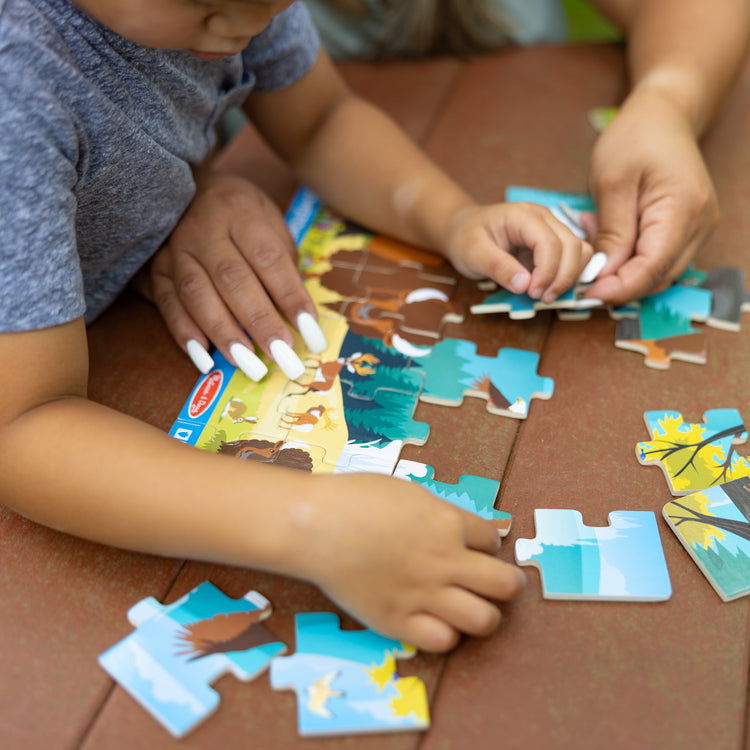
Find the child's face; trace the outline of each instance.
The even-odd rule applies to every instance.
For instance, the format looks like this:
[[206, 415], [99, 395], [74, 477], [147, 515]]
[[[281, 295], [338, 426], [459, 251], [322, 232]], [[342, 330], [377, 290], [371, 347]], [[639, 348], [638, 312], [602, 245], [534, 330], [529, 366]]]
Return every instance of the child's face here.
[[273, 18], [292, 4], [293, 0], [72, 0], [76, 6], [126, 39], [145, 47], [186, 50], [204, 59], [217, 59], [235, 54], [243, 49], [252, 37], [264, 30]]

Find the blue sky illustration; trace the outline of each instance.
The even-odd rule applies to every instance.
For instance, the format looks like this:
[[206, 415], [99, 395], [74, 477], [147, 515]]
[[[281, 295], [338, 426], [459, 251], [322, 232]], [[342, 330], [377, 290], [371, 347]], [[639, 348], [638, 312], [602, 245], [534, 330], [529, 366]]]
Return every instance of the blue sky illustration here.
[[581, 514], [573, 510], [535, 510], [537, 536], [533, 539], [519, 539], [516, 543], [516, 562], [540, 565], [545, 596], [552, 598], [610, 599], [629, 600], [662, 600], [671, 596], [671, 587], [654, 513], [642, 511], [616, 511], [609, 514], [610, 525], [603, 527], [587, 527], [583, 525]]

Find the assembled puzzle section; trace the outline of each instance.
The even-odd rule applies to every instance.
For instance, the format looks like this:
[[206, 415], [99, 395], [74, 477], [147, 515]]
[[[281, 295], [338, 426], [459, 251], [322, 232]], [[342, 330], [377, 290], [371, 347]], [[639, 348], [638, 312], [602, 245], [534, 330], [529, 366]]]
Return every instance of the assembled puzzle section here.
[[662, 601], [671, 597], [671, 585], [654, 513], [647, 511], [614, 511], [609, 514], [609, 527], [585, 527], [580, 511], [567, 509], [536, 509], [534, 513], [536, 532], [535, 539], [517, 539], [515, 547], [515, 559], [518, 564], [534, 566], [540, 570], [544, 599], [618, 601]]
[[704, 423], [685, 423], [681, 412], [668, 410], [644, 412], [644, 419], [652, 440], [639, 442], [635, 448], [637, 460], [643, 465], [658, 465], [663, 471], [672, 494], [676, 496], [685, 495], [742, 477], [750, 476], [750, 462], [738, 454], [733, 446], [746, 442], [747, 432], [737, 408], [721, 408], [706, 411], [703, 416]]
[[149, 596], [128, 611], [128, 619], [136, 630], [99, 656], [99, 663], [121, 686], [175, 737], [182, 737], [212, 713], [219, 705], [219, 694], [209, 686], [222, 675], [230, 673], [243, 682], [252, 680], [267, 667], [273, 658], [286, 651], [286, 646], [271, 634], [260, 622], [271, 614], [271, 603], [259, 593], [251, 590], [240, 600], [230, 599], [210, 583], [204, 582], [174, 603], [164, 606]]
[[510, 531], [512, 520], [511, 514], [497, 510], [494, 506], [501, 482], [472, 475], [462, 475], [457, 484], [448, 484], [434, 480], [434, 468], [424, 463], [401, 459], [396, 467], [394, 477], [417, 483], [424, 487], [437, 497], [493, 522], [500, 536], [506, 536]]
[[662, 510], [664, 518], [699, 568], [722, 600], [730, 601], [750, 594], [750, 482], [744, 477], [699, 491], [667, 503]]
[[311, 736], [416, 730], [426, 730], [429, 726], [429, 711], [426, 690], [423, 681], [416, 677], [398, 677], [395, 660], [414, 656], [415, 648], [379, 635], [370, 630], [341, 630], [339, 618], [331, 613], [302, 613], [295, 617], [296, 638], [294, 655], [273, 659], [270, 670], [271, 687], [276, 690], [292, 689], [297, 695], [299, 734]]
[[[456, 309], [452, 299], [458, 275], [441, 257], [376, 236], [332, 213], [307, 190], [300, 190], [288, 215], [289, 226], [300, 244], [300, 269], [319, 311], [319, 320], [329, 346], [319, 354], [307, 353], [302, 339], [294, 332], [295, 346], [306, 366], [305, 374], [290, 382], [273, 362], [267, 361], [268, 375], [259, 382], [253, 382], [216, 352], [214, 370], [200, 379], [169, 432], [176, 438], [213, 452], [320, 473], [368, 471], [391, 475], [404, 444], [422, 445], [428, 439], [429, 427], [412, 419], [420, 397], [438, 403], [460, 404], [465, 394], [486, 398], [490, 412], [524, 419], [531, 398], [550, 398], [553, 381], [536, 376], [537, 353], [502, 349], [497, 358], [478, 358], [473, 343], [441, 339], [441, 327]], [[436, 366], [455, 368], [437, 373]], [[427, 369], [432, 373], [426, 390]]]

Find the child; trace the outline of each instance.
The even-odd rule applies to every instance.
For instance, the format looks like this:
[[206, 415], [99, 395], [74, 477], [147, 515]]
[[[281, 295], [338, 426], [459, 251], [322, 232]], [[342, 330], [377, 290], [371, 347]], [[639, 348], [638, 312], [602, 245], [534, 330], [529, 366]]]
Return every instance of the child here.
[[[711, 233], [718, 219], [717, 198], [697, 144], [738, 75], [745, 58], [750, 30], [750, 4], [745, 0], [726, 0], [710, 4], [700, 0], [591, 0], [591, 4], [626, 34], [631, 89], [614, 121], [601, 135], [593, 150], [590, 168], [590, 188], [599, 209], [595, 248], [610, 258], [596, 283], [587, 294], [616, 305], [666, 286], [682, 272]], [[324, 42], [334, 56], [379, 58], [447, 53], [464, 55], [496, 49], [511, 43], [557, 42], [565, 37], [565, 10], [574, 9], [570, 0], [424, 0], [407, 4], [396, 0], [307, 0]]]
[[[144, 263], [163, 245], [154, 262], [153, 293], [174, 336], [203, 365], [209, 340], [250, 375], [259, 377], [252, 340], [292, 375], [298, 362], [281, 315], [294, 322], [313, 347], [325, 345], [292, 258], [293, 245], [276, 209], [247, 182], [197, 169], [211, 149], [215, 123], [222, 111], [242, 100], [252, 121], [305, 182], [338, 210], [376, 229], [443, 253], [461, 271], [548, 300], [572, 285], [593, 252], [542, 208], [526, 205], [479, 206], [408, 141], [387, 117], [351, 94], [319, 46], [302, 3], [252, 0], [6, 0], [0, 6], [0, 179], [5, 206], [0, 241], [0, 360], [5, 366], [0, 401], [0, 499], [35, 521], [85, 538], [140, 551], [254, 567], [313, 581], [339, 604], [370, 627], [436, 652], [452, 648], [461, 632], [478, 635], [492, 633], [501, 618], [496, 601], [515, 597], [524, 579], [516, 568], [496, 558], [497, 534], [492, 524], [440, 501], [416, 485], [381, 476], [314, 476], [194, 450], [145, 424], [88, 400], [86, 324], [103, 310]], [[535, 261], [530, 272], [513, 257], [514, 248], [531, 249]], [[41, 462], [34, 447], [41, 435], [57, 448]]]

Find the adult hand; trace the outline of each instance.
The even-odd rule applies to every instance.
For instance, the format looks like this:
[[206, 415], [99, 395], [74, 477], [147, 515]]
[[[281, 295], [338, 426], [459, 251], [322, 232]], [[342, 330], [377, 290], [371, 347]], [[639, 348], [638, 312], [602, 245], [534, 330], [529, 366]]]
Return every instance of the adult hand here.
[[587, 296], [600, 299], [611, 304], [621, 304], [664, 288], [683, 272], [716, 226], [718, 219], [718, 205], [714, 189], [694, 134], [685, 115], [661, 93], [643, 88], [632, 93], [617, 116], [603, 131], [593, 151], [590, 175], [591, 190], [598, 207], [598, 225], [595, 248], [608, 254], [608, 261], [596, 282], [587, 290]]
[[300, 331], [310, 350], [317, 353], [326, 348], [325, 339], [316, 321], [316, 310], [297, 269], [297, 251], [284, 219], [276, 205], [259, 189], [246, 179], [201, 168], [196, 173], [196, 194], [166, 243], [151, 260], [149, 277], [150, 294], [179, 345], [186, 349], [200, 370], [207, 371], [213, 365], [207, 350], [210, 341], [231, 361], [255, 381], [263, 377], [267, 368], [254, 351], [253, 341], [291, 378], [299, 377], [305, 369], [292, 349], [293, 339], [284, 319], [293, 323]]

